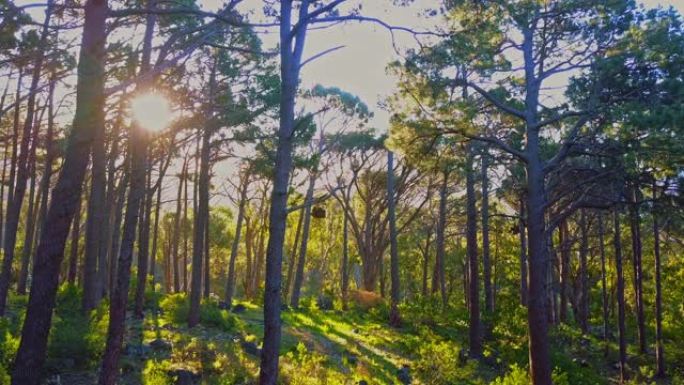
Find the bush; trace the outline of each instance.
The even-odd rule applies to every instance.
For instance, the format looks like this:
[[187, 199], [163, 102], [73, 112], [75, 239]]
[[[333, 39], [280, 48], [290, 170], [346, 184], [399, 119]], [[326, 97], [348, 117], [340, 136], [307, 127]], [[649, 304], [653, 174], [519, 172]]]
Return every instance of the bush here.
[[108, 313], [104, 302], [89, 315], [84, 315], [81, 310], [81, 291], [73, 285], [62, 285], [57, 295], [57, 302], [50, 333], [50, 337], [48, 345], [48, 365], [59, 371], [74, 369], [86, 369], [91, 368], [97, 364], [100, 355], [104, 348], [108, 321]]
[[159, 305], [163, 312], [166, 321], [175, 325], [181, 325], [187, 322], [189, 314], [189, 302], [186, 293], [176, 293], [168, 295], [160, 301]]
[[528, 370], [517, 365], [518, 364], [513, 364], [510, 367], [510, 371], [503, 376], [496, 379], [491, 385], [525, 385], [529, 384], [529, 377]]
[[460, 359], [461, 353], [461, 349], [454, 343], [450, 341], [431, 341], [426, 339], [421, 343], [418, 353], [418, 358], [414, 364], [417, 376], [421, 379], [421, 382], [427, 385], [476, 384], [483, 383], [477, 379], [477, 362], [472, 360], [465, 362], [461, 365]]
[[159, 361], [155, 360], [148, 360], [146, 363], [142, 373], [142, 385], [169, 385], [173, 383], [173, 382], [168, 373], [170, 365], [168, 360]]
[[320, 354], [308, 352], [304, 344], [300, 342], [294, 351], [288, 352], [286, 356], [287, 364], [282, 367], [283, 375], [286, 384], [293, 385], [313, 385], [324, 384], [328, 385], [341, 384], [345, 384], [345, 377], [341, 374], [326, 367], [327, 362], [327, 358]]
[[[229, 311], [219, 308], [218, 303], [212, 300], [203, 300], [200, 307], [200, 323], [207, 326], [218, 328], [224, 331], [229, 331], [234, 330], [237, 323], [236, 319]], [[187, 295], [183, 293], [171, 294], [163, 298], [160, 302], [160, 306], [164, 313], [165, 319], [169, 322], [176, 325], [182, 325], [187, 323], [189, 315], [189, 301]]]
[[200, 322], [205, 325], [218, 328], [224, 331], [229, 331], [234, 330], [237, 322], [234, 316], [226, 310], [219, 308], [217, 303], [211, 300], [207, 300], [202, 302], [200, 309]]

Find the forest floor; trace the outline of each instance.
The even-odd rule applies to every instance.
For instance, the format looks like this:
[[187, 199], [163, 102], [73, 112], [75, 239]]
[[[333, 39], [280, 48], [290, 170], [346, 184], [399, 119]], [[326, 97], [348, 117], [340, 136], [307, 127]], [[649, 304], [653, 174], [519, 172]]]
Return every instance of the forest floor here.
[[[527, 343], [523, 308], [515, 308], [505, 314], [506, 320], [491, 322], [498, 327], [486, 330], [483, 359], [470, 361], [467, 356], [467, 312], [456, 309], [445, 312], [430, 302], [402, 308], [403, 325], [400, 329], [386, 326], [387, 310], [382, 306], [368, 310], [320, 310], [311, 299], [298, 310], [287, 309], [282, 312], [281, 377], [283, 384], [298, 385], [326, 384], [330, 385], [421, 384], [526, 385]], [[221, 309], [218, 301], [205, 301], [200, 308], [200, 325], [190, 329], [185, 325], [189, 309], [185, 294], [158, 296], [151, 301], [144, 320], [127, 319], [128, 330], [121, 362], [122, 374], [119, 385], [219, 385], [256, 383], [264, 326], [261, 306], [243, 301], [231, 311]], [[48, 369], [50, 373], [48, 384], [71, 385], [91, 385], [96, 383], [96, 374], [106, 334], [107, 316], [106, 303], [88, 317], [80, 315], [79, 296], [67, 291], [60, 293], [49, 346]], [[608, 353], [596, 330], [584, 336], [574, 327], [563, 325], [552, 329], [552, 358], [555, 365], [554, 380], [557, 385], [596, 385], [617, 383], [617, 345], [608, 344]], [[22, 315], [17, 313], [0, 324], [0, 337], [0, 361], [6, 369], [18, 344], [18, 328]], [[629, 365], [635, 375], [632, 384], [655, 384], [649, 380], [652, 360], [651, 354], [640, 355], [630, 349]], [[15, 298], [13, 308], [20, 309], [24, 300]], [[678, 379], [657, 384], [680, 384]]]

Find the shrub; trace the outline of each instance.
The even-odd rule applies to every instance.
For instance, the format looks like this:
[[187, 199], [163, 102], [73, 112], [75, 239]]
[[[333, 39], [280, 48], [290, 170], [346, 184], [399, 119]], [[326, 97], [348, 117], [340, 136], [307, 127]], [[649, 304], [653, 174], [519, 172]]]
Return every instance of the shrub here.
[[205, 325], [218, 328], [224, 331], [230, 331], [235, 329], [236, 324], [236, 320], [234, 316], [226, 310], [219, 308], [217, 303], [210, 300], [202, 302], [200, 309], [200, 322]]
[[460, 358], [460, 348], [454, 343], [450, 341], [436, 341], [424, 340], [419, 347], [418, 358], [414, 364], [416, 373], [423, 383], [427, 385], [476, 384], [482, 384], [477, 379], [477, 364], [475, 360], [468, 361], [461, 365]]
[[525, 385], [529, 384], [529, 377], [528, 370], [517, 365], [518, 364], [512, 364], [510, 368], [509, 372], [493, 381], [491, 385]]
[[104, 302], [89, 315], [84, 315], [81, 310], [81, 292], [76, 286], [66, 284], [60, 287], [57, 297], [55, 313], [51, 328], [48, 346], [48, 365], [60, 371], [67, 369], [88, 369], [97, 364], [100, 355], [104, 347], [108, 320], [108, 313]]
[[170, 365], [168, 360], [159, 361], [155, 360], [148, 360], [146, 363], [142, 373], [142, 385], [169, 385], [173, 383], [173, 382], [168, 373]]
[[187, 322], [189, 314], [189, 304], [187, 296], [185, 293], [176, 293], [165, 296], [160, 302], [160, 306], [164, 314], [165, 320], [170, 323], [177, 325], [183, 324]]

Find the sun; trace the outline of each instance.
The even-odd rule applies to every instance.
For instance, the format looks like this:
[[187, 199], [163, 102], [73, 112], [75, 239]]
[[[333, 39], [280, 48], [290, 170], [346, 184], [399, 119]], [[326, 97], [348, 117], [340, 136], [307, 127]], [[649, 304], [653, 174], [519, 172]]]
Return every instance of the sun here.
[[163, 94], [155, 92], [150, 92], [139, 94], [130, 101], [130, 109], [133, 119], [144, 129], [153, 132], [159, 132], [167, 128], [174, 119], [174, 115], [168, 100]]

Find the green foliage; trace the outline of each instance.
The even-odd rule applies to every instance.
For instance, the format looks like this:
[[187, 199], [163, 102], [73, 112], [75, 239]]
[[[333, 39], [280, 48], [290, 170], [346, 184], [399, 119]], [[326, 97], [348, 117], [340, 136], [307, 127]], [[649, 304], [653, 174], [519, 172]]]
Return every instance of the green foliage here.
[[416, 373], [422, 382], [427, 385], [476, 384], [484, 384], [477, 374], [477, 362], [472, 360], [464, 362], [459, 361], [461, 354], [461, 349], [458, 345], [451, 341], [446, 341], [424, 340], [419, 347], [418, 357], [414, 364]]
[[490, 385], [525, 385], [529, 384], [529, 377], [528, 370], [517, 365], [518, 364], [514, 364], [510, 366], [509, 371], [505, 375], [498, 378]]
[[48, 365], [58, 370], [69, 369], [85, 369], [94, 367], [98, 364], [100, 355], [104, 349], [108, 320], [107, 304], [103, 303], [89, 315], [83, 314], [81, 310], [81, 292], [79, 288], [66, 284], [61, 286], [57, 295], [57, 304], [53, 318], [48, 347]]
[[303, 343], [299, 343], [294, 351], [288, 352], [286, 356], [287, 363], [284, 367], [282, 373], [285, 378], [285, 383], [292, 385], [325, 385], [345, 384], [345, 377], [341, 374], [335, 371], [330, 370], [326, 367], [328, 359], [323, 355], [313, 352], [309, 352]]
[[[236, 328], [237, 323], [236, 319], [228, 310], [220, 309], [215, 301], [209, 300], [203, 300], [200, 307], [200, 323], [207, 326], [217, 328], [223, 331], [230, 331]], [[170, 323], [177, 326], [186, 325], [189, 315], [189, 299], [185, 293], [177, 293], [165, 296], [160, 302], [160, 306], [164, 314], [165, 320]]]
[[142, 373], [142, 385], [168, 385], [173, 384], [173, 379], [169, 376], [168, 372], [170, 368], [170, 363], [168, 360], [164, 360], [158, 361], [153, 359], [146, 361], [144, 369]]

